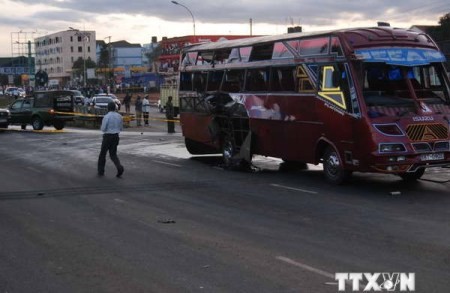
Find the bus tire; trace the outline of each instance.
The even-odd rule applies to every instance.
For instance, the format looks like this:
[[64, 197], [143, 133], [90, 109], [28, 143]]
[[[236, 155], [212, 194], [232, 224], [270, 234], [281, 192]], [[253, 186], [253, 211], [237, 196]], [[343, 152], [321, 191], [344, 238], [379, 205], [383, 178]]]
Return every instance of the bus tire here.
[[185, 145], [188, 152], [193, 155], [216, 154], [219, 153], [221, 151], [216, 148], [211, 147], [200, 142], [187, 138], [185, 138]]
[[421, 168], [413, 172], [411, 172], [399, 174], [399, 175], [403, 180], [404, 181], [408, 182], [412, 182], [416, 181], [421, 178], [424, 174], [425, 172], [425, 168]]
[[34, 116], [32, 119], [31, 123], [34, 130], [42, 130], [44, 126], [44, 124], [42, 120], [39, 116]]
[[345, 170], [338, 154], [334, 148], [328, 147], [325, 151], [323, 158], [323, 170], [327, 181], [334, 184], [339, 185], [346, 183], [349, 179], [351, 175], [351, 171]]

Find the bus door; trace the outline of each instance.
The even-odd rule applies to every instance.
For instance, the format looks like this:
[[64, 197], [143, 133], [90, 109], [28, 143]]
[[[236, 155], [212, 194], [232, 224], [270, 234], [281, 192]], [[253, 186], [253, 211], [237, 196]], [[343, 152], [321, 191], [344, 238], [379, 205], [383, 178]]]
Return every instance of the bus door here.
[[319, 120], [323, 122], [323, 131], [322, 138], [333, 146], [340, 156], [342, 162], [348, 165], [357, 165], [358, 161], [354, 159], [354, 154], [358, 147], [358, 139], [362, 134], [362, 126], [359, 103], [357, 99], [356, 91], [349, 66], [345, 63], [335, 63], [331, 64], [323, 64], [319, 66], [318, 90], [317, 94], [318, 100], [318, 112]]

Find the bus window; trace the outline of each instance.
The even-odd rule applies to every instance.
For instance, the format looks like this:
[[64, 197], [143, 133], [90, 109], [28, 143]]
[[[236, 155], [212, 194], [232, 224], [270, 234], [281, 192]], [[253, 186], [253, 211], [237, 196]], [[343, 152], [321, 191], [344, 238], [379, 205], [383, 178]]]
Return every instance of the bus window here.
[[206, 88], [207, 73], [205, 72], [194, 72], [193, 77], [193, 90], [199, 92], [204, 92]]
[[196, 65], [207, 65], [212, 63], [213, 57], [213, 51], [207, 51], [203, 52], [199, 52], [198, 55]]
[[301, 65], [297, 67], [298, 89], [299, 94], [300, 93], [304, 93], [313, 92], [314, 90], [314, 88], [313, 83], [303, 67]]
[[241, 92], [243, 88], [244, 80], [244, 70], [230, 70], [225, 73], [225, 77], [223, 81], [222, 87], [222, 91], [231, 92]]
[[272, 68], [271, 89], [271, 91], [283, 91], [294, 92], [296, 87], [295, 82], [296, 78], [295, 77], [296, 70], [294, 66], [293, 66], [288, 67]]
[[256, 69], [248, 69], [246, 76], [246, 80], [245, 89], [247, 91], [267, 91], [269, 87], [268, 88], [269, 82], [269, 72], [270, 72], [269, 68], [258, 68]]
[[239, 49], [241, 61], [244, 62], [248, 62], [250, 57], [250, 55], [252, 51], [252, 47], [243, 47]]
[[187, 91], [192, 91], [192, 74], [189, 72], [182, 72], [180, 75], [180, 90]]
[[350, 110], [348, 106], [349, 100], [348, 96], [349, 90], [347, 74], [343, 66], [331, 65], [326, 65], [321, 68], [320, 72], [319, 81], [319, 96], [330, 102], [335, 105], [344, 110]]
[[321, 55], [328, 54], [329, 42], [329, 38], [327, 37], [323, 37], [325, 38], [319, 38], [303, 40], [300, 41], [300, 55], [304, 56], [311, 55]]
[[343, 56], [343, 53], [341, 45], [339, 39], [336, 37], [332, 37], [331, 40], [331, 53], [333, 54], [337, 54], [337, 56]]
[[278, 42], [276, 43], [275, 43], [273, 52], [272, 57], [272, 59], [291, 58], [293, 57], [293, 54], [289, 50], [284, 44], [283, 42]]
[[249, 61], [251, 61], [270, 60], [272, 57], [273, 49], [274, 45], [275, 44], [271, 43], [270, 44], [256, 45], [253, 48], [250, 57]]
[[222, 71], [210, 71], [208, 74], [208, 80], [207, 87], [207, 91], [218, 91], [220, 87], [220, 83], [221, 84], [224, 72]]
[[182, 66], [186, 66], [195, 64], [195, 62], [197, 58], [197, 52], [190, 52], [186, 54], [185, 54], [182, 60]]
[[214, 61], [213, 59], [214, 64], [222, 64], [226, 63], [229, 58], [231, 51], [230, 49], [225, 49], [227, 50], [219, 50], [215, 52], [214, 57]]
[[291, 40], [286, 42], [288, 47], [292, 48], [294, 52], [299, 52], [300, 50], [300, 41], [298, 40]]
[[233, 48], [231, 51], [229, 57], [228, 55], [228, 60], [225, 62], [229, 63], [240, 62], [241, 60], [240, 54], [239, 52], [239, 48]]

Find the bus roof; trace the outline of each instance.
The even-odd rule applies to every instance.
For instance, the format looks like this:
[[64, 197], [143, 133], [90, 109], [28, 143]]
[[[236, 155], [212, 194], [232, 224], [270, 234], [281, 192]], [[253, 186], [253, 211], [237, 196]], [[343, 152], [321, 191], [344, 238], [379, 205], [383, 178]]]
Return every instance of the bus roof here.
[[406, 29], [387, 27], [371, 27], [369, 28], [353, 28], [338, 30], [334, 30], [311, 32], [289, 33], [285, 34], [255, 37], [242, 39], [215, 42], [197, 45], [195, 45], [185, 48], [184, 52], [199, 51], [205, 51], [223, 49], [237, 47], [244, 47], [273, 42], [296, 39], [334, 35], [341, 36], [341, 42], [344, 38], [349, 49], [353, 51], [354, 49], [361, 48], [385, 46], [397, 46], [402, 47], [406, 46], [439, 49], [428, 35], [422, 32]]

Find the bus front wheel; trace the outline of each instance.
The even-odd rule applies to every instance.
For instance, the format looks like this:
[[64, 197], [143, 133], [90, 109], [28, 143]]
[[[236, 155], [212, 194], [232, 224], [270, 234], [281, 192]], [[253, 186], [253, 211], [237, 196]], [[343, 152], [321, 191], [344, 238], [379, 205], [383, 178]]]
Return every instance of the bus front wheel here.
[[334, 148], [328, 147], [325, 152], [323, 156], [323, 170], [327, 181], [331, 183], [339, 185], [344, 183], [348, 181], [351, 175], [351, 171], [345, 170], [338, 154]]

